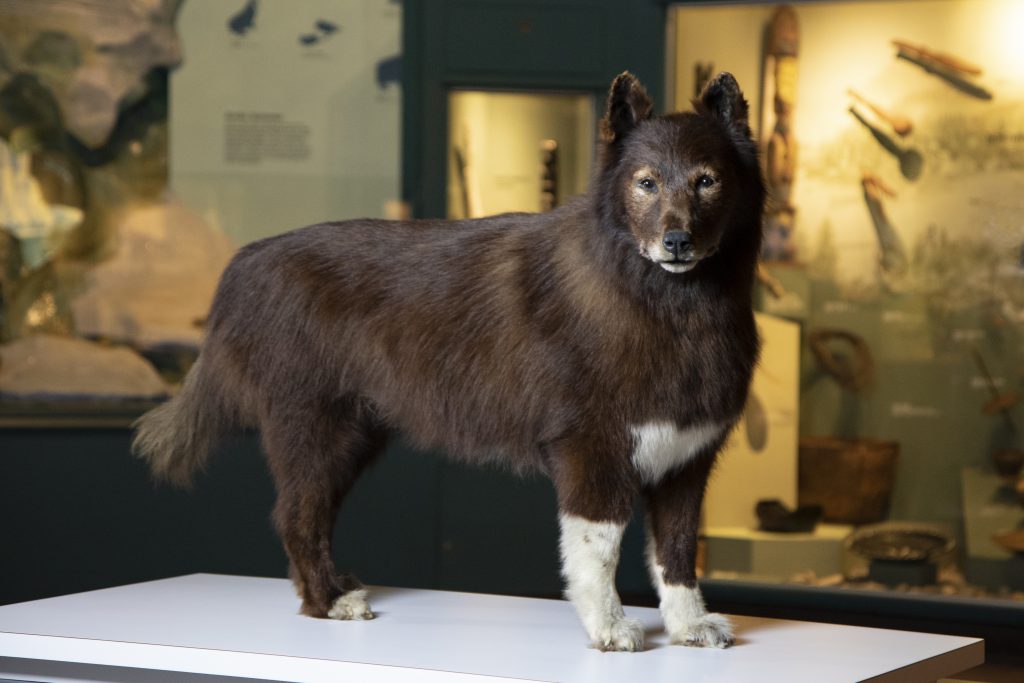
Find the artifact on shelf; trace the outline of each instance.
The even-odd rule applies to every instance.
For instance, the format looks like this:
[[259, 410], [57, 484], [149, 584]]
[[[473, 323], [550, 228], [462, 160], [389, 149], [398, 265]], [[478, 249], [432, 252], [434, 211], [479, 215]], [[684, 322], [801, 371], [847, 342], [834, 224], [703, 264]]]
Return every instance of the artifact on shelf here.
[[[875, 366], [869, 346], [862, 336], [848, 330], [829, 328], [815, 328], [808, 333], [808, 344], [819, 367], [832, 377], [844, 388], [854, 393], [860, 393], [873, 384]], [[849, 346], [853, 354], [852, 360], [845, 354], [837, 351], [834, 347], [836, 341]]]
[[913, 131], [913, 124], [908, 117], [884, 109], [862, 95], [852, 89], [847, 90], [849, 95], [873, 112], [879, 118], [887, 122], [895, 133], [901, 137], [905, 137]]
[[879, 256], [880, 276], [888, 289], [893, 290], [903, 281], [908, 269], [909, 260], [898, 232], [890, 220], [883, 205], [882, 196], [895, 197], [895, 193], [876, 176], [865, 170], [862, 174], [862, 184], [863, 194], [876, 234], [879, 246]]
[[1024, 553], [1024, 527], [1012, 530], [995, 534], [991, 537], [999, 546], [1012, 553], [1019, 554]]
[[992, 457], [993, 464], [996, 472], [999, 476], [1005, 479], [1011, 484], [1015, 485], [1023, 465], [1024, 465], [1024, 450], [1013, 448], [1003, 448], [994, 451]]
[[891, 41], [900, 51], [927, 61], [932, 64], [942, 68], [960, 72], [966, 75], [979, 76], [983, 73], [980, 67], [958, 57], [932, 50], [926, 47], [899, 40]]
[[799, 441], [798, 501], [800, 505], [822, 505], [823, 519], [829, 522], [855, 524], [866, 524], [882, 520], [887, 512], [895, 480], [899, 446], [897, 442], [864, 438], [846, 439], [830, 436], [804, 436]]
[[992, 415], [999, 413], [1005, 413], [1011, 408], [1017, 405], [1021, 398], [1018, 392], [1012, 390], [995, 396], [984, 404], [982, 410], [985, 414]]
[[38, 182], [32, 175], [30, 141], [20, 141], [24, 138], [17, 129], [9, 143], [0, 137], [0, 228], [5, 229], [17, 239], [23, 265], [30, 271], [43, 265], [54, 253], [67, 233], [82, 222], [83, 212], [75, 207], [47, 203]]
[[984, 378], [990, 397], [988, 401], [982, 406], [982, 412], [989, 415], [1001, 414], [1012, 432], [1017, 433], [1017, 424], [1009, 410], [1019, 403], [1020, 399], [1019, 393], [1012, 390], [1000, 392], [996, 382], [990, 371], [986, 362], [977, 348], [972, 348], [972, 357], [977, 368]]
[[553, 210], [559, 203], [558, 170], [559, 159], [558, 154], [558, 141], [553, 139], [545, 139], [540, 142], [541, 153], [540, 200], [540, 208], [541, 212]]
[[914, 181], [920, 177], [924, 163], [924, 158], [918, 150], [910, 146], [905, 147], [895, 140], [873, 123], [854, 105], [848, 108], [849, 112], [864, 126], [886, 151], [890, 153], [898, 162], [901, 174], [908, 180]]
[[3, 253], [3, 265], [0, 271], [0, 342], [15, 339], [32, 331], [44, 331], [65, 334], [72, 329], [66, 294], [57, 284], [52, 265], [53, 257], [83, 220], [83, 212], [77, 207], [48, 202], [40, 184], [32, 172], [32, 156], [37, 147], [37, 139], [27, 127], [18, 127], [9, 133], [10, 141], [0, 138], [0, 246]]
[[749, 446], [753, 452], [758, 453], [764, 450], [768, 442], [769, 430], [769, 420], [767, 411], [764, 402], [752, 388], [748, 395], [743, 415], [746, 428], [745, 432]]
[[928, 73], [932, 74], [963, 93], [984, 100], [992, 100], [993, 94], [975, 81], [982, 73], [982, 68], [963, 59], [922, 46], [913, 44], [900, 40], [893, 40], [892, 44], [898, 49], [897, 58], [906, 60], [922, 68]]
[[763, 262], [759, 262], [756, 274], [757, 279], [761, 284], [770, 294], [775, 299], [781, 299], [787, 294], [787, 290], [778, 278], [773, 275]]
[[775, 9], [768, 29], [763, 68], [763, 92], [762, 131], [770, 131], [764, 152], [765, 173], [769, 198], [765, 218], [763, 255], [766, 260], [788, 262], [796, 261], [796, 246], [793, 234], [796, 222], [796, 209], [792, 202], [793, 186], [796, 175], [798, 147], [793, 128], [797, 89], [799, 44], [800, 37], [798, 20], [795, 10], [786, 4]]
[[809, 533], [814, 531], [823, 514], [823, 509], [821, 505], [801, 505], [791, 510], [780, 501], [775, 499], [757, 501], [755, 509], [761, 531], [787, 533]]
[[955, 547], [955, 542], [951, 534], [933, 526], [907, 523], [884, 523], [864, 527], [853, 532], [845, 541], [845, 546], [851, 553], [869, 561], [868, 579], [887, 585], [927, 585], [936, 583], [939, 564], [952, 557]]

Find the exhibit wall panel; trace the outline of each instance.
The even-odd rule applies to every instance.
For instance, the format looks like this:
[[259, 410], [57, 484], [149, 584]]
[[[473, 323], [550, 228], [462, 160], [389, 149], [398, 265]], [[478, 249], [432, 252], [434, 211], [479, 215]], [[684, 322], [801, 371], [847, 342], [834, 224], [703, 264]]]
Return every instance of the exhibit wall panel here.
[[400, 49], [401, 5], [386, 0], [275, 2], [261, 1], [254, 27], [242, 33], [225, 30], [229, 7], [222, 3], [186, 2], [178, 21], [186, 55], [170, 83], [171, 185], [196, 211], [211, 216], [239, 244], [306, 224], [349, 218], [384, 216], [386, 202], [398, 199], [399, 181], [401, 92], [396, 62]]

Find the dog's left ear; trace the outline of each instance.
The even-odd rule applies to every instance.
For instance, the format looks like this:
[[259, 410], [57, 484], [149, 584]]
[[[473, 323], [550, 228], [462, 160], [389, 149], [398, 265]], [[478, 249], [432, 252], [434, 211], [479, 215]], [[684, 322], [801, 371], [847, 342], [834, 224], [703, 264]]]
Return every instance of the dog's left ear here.
[[722, 72], [706, 85], [699, 98], [693, 102], [697, 113], [709, 115], [723, 123], [729, 129], [748, 138], [752, 137], [748, 119], [748, 105], [735, 78], [729, 72]]
[[601, 131], [602, 139], [609, 144], [620, 142], [642, 121], [650, 117], [653, 109], [653, 102], [639, 81], [630, 72], [623, 72], [614, 79], [610, 88], [605, 116], [602, 120]]

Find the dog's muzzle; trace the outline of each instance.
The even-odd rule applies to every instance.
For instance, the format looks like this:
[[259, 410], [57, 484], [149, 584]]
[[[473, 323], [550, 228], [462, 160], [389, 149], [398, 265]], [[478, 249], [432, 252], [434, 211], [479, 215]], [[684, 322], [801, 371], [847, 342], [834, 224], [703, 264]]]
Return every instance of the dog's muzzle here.
[[664, 234], [661, 245], [663, 250], [662, 258], [657, 261], [659, 265], [670, 272], [677, 273], [683, 273], [693, 268], [699, 260], [695, 252], [691, 232], [680, 230], [672, 230]]

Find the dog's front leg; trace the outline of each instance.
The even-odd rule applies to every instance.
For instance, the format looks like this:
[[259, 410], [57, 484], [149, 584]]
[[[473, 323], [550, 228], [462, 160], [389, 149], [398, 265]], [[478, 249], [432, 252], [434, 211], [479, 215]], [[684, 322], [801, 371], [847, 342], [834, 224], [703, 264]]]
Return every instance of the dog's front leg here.
[[728, 647], [734, 640], [731, 623], [721, 614], [708, 613], [696, 579], [697, 537], [700, 511], [707, 479], [714, 459], [715, 448], [678, 471], [668, 474], [659, 482], [646, 490], [648, 507], [647, 542], [647, 557], [652, 579], [659, 593], [660, 607], [667, 631], [673, 643], [702, 647]]
[[615, 574], [619, 558], [619, 548], [626, 522], [595, 521], [563, 511], [560, 515], [562, 570], [566, 583], [566, 595], [575, 607], [594, 647], [603, 651], [634, 651], [642, 649], [644, 636], [641, 624], [637, 621], [626, 617], [614, 585]]
[[642, 649], [644, 637], [641, 623], [626, 617], [614, 584], [623, 532], [630, 517], [636, 486], [631, 470], [615, 471], [621, 466], [611, 458], [605, 459], [596, 454], [588, 458], [578, 451], [562, 451], [560, 461], [551, 469], [559, 499], [560, 513], [562, 572], [566, 582], [566, 595], [576, 609], [591, 640], [592, 647], [604, 651], [634, 651]]

